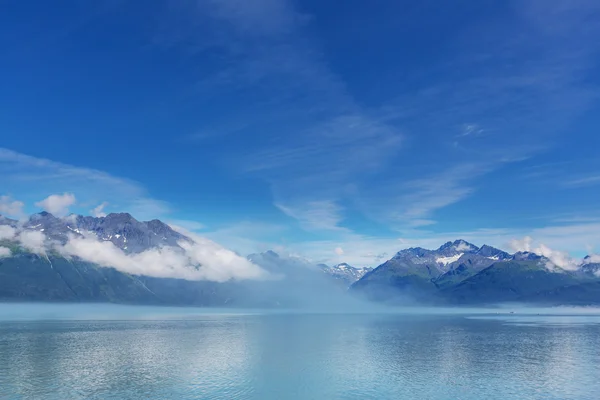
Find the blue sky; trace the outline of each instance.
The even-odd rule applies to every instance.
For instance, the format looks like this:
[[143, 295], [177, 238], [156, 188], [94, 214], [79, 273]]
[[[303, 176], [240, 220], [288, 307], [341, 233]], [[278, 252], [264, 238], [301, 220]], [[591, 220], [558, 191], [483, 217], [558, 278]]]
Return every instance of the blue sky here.
[[593, 1], [502, 1], [342, 2], [267, 0], [158, 1], [151, 4], [122, 0], [44, 2], [8, 1], [0, 18], [1, 65], [0, 89], [0, 212], [14, 215], [39, 211], [48, 195], [69, 193], [68, 211], [86, 214], [103, 203], [102, 212], [128, 211], [140, 219], [159, 218], [197, 231], [243, 254], [272, 248], [322, 261], [374, 265], [402, 248], [414, 245], [434, 246], [459, 237], [506, 248], [510, 240], [530, 236], [534, 241], [580, 256], [600, 249], [600, 160], [598, 156], [600, 116], [600, 3]]

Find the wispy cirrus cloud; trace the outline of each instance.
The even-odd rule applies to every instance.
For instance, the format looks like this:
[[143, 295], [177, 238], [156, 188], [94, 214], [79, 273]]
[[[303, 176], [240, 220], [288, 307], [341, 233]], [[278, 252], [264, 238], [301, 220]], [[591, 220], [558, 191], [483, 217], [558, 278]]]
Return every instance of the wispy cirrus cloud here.
[[[225, 132], [246, 144], [242, 151], [232, 151], [225, 161], [234, 171], [258, 177], [271, 184], [274, 204], [287, 215], [296, 219], [305, 230], [329, 232], [336, 239], [301, 243], [285, 243], [295, 252], [309, 254], [316, 260], [336, 256], [335, 248], [344, 249], [344, 256], [360, 265], [380, 254], [392, 254], [399, 246], [422, 245], [431, 247], [459, 236], [504, 247], [515, 237], [534, 236], [553, 247], [571, 250], [592, 238], [595, 227], [585, 224], [523, 229], [482, 229], [458, 232], [434, 233], [423, 228], [432, 227], [443, 210], [479, 193], [482, 177], [540, 154], [553, 147], [559, 134], [597, 99], [597, 91], [585, 80], [596, 63], [598, 27], [585, 22], [599, 9], [594, 0], [565, 3], [528, 1], [506, 5], [505, 13], [470, 22], [444, 40], [440, 50], [444, 56], [441, 61], [420, 67], [416, 73], [407, 72], [409, 65], [400, 64], [396, 74], [376, 78], [394, 94], [377, 98], [376, 102], [359, 101], [358, 90], [345, 80], [345, 73], [327, 59], [312, 27], [312, 19], [289, 1], [267, 0], [252, 4], [230, 1], [207, 3], [186, 11], [167, 43], [186, 46], [194, 54], [220, 54], [215, 68], [203, 74], [195, 87], [212, 101], [221, 102], [238, 117], [233, 125], [228, 118], [207, 121], [199, 132]], [[402, 239], [360, 235], [340, 228], [345, 216], [357, 212], [402, 230]], [[574, 240], [561, 243], [551, 234], [552, 228], [564, 234], [575, 229]], [[252, 233], [239, 233], [235, 236], [252, 246]], [[228, 94], [236, 94], [236, 103], [228, 101]], [[206, 35], [209, 30], [219, 34]]]
[[461, 126], [460, 133], [456, 136], [463, 137], [475, 137], [484, 134], [485, 130], [477, 124], [475, 123], [466, 123]]
[[359, 199], [365, 213], [375, 219], [381, 221], [386, 221], [396, 229], [402, 231], [409, 231], [416, 228], [434, 225], [436, 221], [434, 218], [437, 211], [462, 200], [473, 193], [476, 189], [476, 180], [487, 173], [492, 168], [497, 168], [494, 164], [472, 163], [464, 163], [451, 168], [445, 171], [436, 172], [411, 180], [404, 181], [386, 180], [378, 187], [359, 195]]
[[598, 173], [598, 164], [597, 160], [593, 158], [585, 159], [570, 160], [526, 166], [519, 178], [542, 187], [550, 187], [561, 190], [574, 190], [594, 187], [600, 185], [600, 176]]
[[168, 220], [169, 225], [171, 225], [190, 231], [196, 231], [205, 229], [206, 227], [205, 225], [199, 222], [191, 220], [169, 219], [171, 220]]
[[564, 182], [564, 186], [570, 188], [577, 188], [598, 185], [600, 185], [600, 175], [593, 175], [591, 176], [581, 177]]
[[304, 229], [311, 231], [333, 231], [348, 232], [349, 230], [339, 225], [343, 221], [342, 212], [342, 208], [331, 200], [321, 200], [317, 201], [300, 202], [297, 206], [293, 206], [278, 204], [274, 205], [287, 215], [297, 220]]
[[[32, 203], [45, 196], [50, 196], [37, 204], [48, 211], [63, 214], [74, 204], [76, 194], [79, 204], [97, 204], [102, 201], [108, 201], [121, 211], [130, 212], [140, 219], [150, 219], [164, 216], [170, 212], [170, 207], [166, 202], [150, 197], [146, 190], [141, 184], [131, 180], [111, 175], [99, 170], [76, 166], [19, 153], [8, 149], [0, 148], [0, 183], [6, 190], [20, 193], [20, 197], [25, 198]], [[54, 194], [62, 192], [69, 194], [58, 196]]]
[[[259, 177], [270, 183], [276, 205], [287, 214], [296, 218], [305, 229], [322, 229], [324, 223], [310, 223], [311, 205], [333, 200], [351, 207], [357, 202], [361, 205], [348, 212], [378, 209], [375, 214], [391, 216], [411, 227], [431, 225], [435, 222], [434, 213], [477, 193], [477, 183], [473, 176], [481, 176], [544, 151], [552, 146], [557, 133], [588, 107], [597, 95], [584, 84], [585, 75], [594, 62], [595, 48], [588, 45], [598, 31], [596, 26], [584, 31], [576, 29], [597, 6], [591, 0], [569, 5], [551, 4], [528, 0], [507, 10], [507, 20], [474, 21], [443, 45], [450, 56], [413, 76], [397, 76], [399, 81], [409, 80], [412, 90], [398, 90], [400, 96], [379, 100], [376, 106], [358, 101], [342, 74], [329, 63], [314, 32], [311, 17], [298, 9], [292, 1], [264, 0], [249, 6], [238, 1], [208, 3], [193, 9], [191, 23], [178, 25], [173, 42], [193, 47], [197, 52], [216, 51], [222, 56], [213, 73], [204, 74], [198, 85], [217, 99], [224, 93], [234, 94], [241, 99], [252, 99], [251, 106], [227, 105], [239, 116], [233, 128], [224, 120], [224, 130], [242, 137], [261, 132], [243, 152], [235, 152], [227, 162], [237, 171]], [[474, 173], [457, 174], [466, 160], [478, 170]], [[212, 121], [204, 132], [219, 132], [218, 122]], [[218, 31], [219, 35], [206, 38], [203, 28]], [[420, 160], [430, 163], [423, 171], [414, 165]], [[324, 218], [328, 225], [336, 226], [332, 218]], [[511, 35], [506, 34], [507, 23], [512, 27]], [[382, 201], [380, 192], [390, 201]], [[370, 179], [376, 175], [386, 179]]]
[[[204, 74], [198, 85], [205, 96], [213, 96], [217, 99], [226, 94], [233, 94], [240, 99], [252, 98], [242, 106], [228, 102], [229, 111], [236, 113], [236, 124], [223, 120], [220, 130], [218, 121], [207, 122], [194, 137], [214, 137], [212, 133], [222, 131], [242, 137], [258, 131], [262, 134], [241, 151], [235, 150], [226, 161], [235, 171], [258, 177], [269, 182], [273, 190], [274, 202], [289, 215], [301, 218], [302, 227], [313, 228], [315, 224], [307, 222], [301, 210], [337, 197], [341, 187], [349, 188], [363, 176], [371, 174], [386, 164], [402, 145], [402, 135], [400, 129], [372, 116], [370, 110], [356, 101], [343, 80], [328, 64], [320, 44], [311, 34], [311, 17], [300, 11], [291, 0], [264, 0], [249, 5], [239, 1], [224, 1], [204, 4], [191, 10], [197, 18], [186, 24], [187, 30], [181, 27], [174, 28], [167, 43], [189, 47], [189, 42], [198, 52], [220, 52], [219, 67], [212, 73]], [[203, 35], [204, 29], [220, 32], [218, 37]]]

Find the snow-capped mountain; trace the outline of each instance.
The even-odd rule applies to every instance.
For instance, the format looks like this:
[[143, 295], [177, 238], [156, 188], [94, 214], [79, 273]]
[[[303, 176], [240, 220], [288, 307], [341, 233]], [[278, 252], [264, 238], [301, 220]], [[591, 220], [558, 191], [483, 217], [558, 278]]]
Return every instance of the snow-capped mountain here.
[[482, 245], [476, 252], [476, 254], [486, 257], [493, 260], [506, 260], [511, 258], [510, 254], [506, 252], [488, 245]]
[[324, 264], [319, 264], [319, 266], [323, 272], [331, 276], [344, 282], [348, 286], [357, 281], [361, 278], [367, 273], [373, 269], [371, 268], [360, 268], [354, 267], [346, 263], [342, 263], [332, 266], [328, 266]]
[[352, 285], [351, 290], [378, 301], [387, 301], [396, 296], [407, 297], [417, 301], [447, 301], [463, 303], [497, 302], [508, 301], [541, 301], [545, 302], [597, 304], [600, 300], [600, 264], [595, 257], [586, 257], [576, 270], [572, 266], [562, 268], [547, 257], [531, 252], [518, 252], [512, 255], [506, 252], [487, 245], [479, 247], [462, 240], [448, 242], [435, 250], [412, 248], [400, 251], [392, 258], [379, 266]]
[[596, 277], [600, 276], [600, 256], [591, 256], [587, 255], [583, 260], [580, 269], [582, 273], [588, 276]]
[[478, 247], [461, 239], [452, 242], [448, 242], [439, 247], [435, 252], [441, 256], [452, 257], [458, 254], [471, 253], [476, 252], [480, 249]]
[[66, 242], [71, 231], [67, 227], [66, 221], [58, 218], [47, 212], [41, 212], [32, 215], [23, 223], [22, 228], [26, 230], [41, 232], [49, 239], [63, 243]]
[[[23, 230], [36, 231], [43, 233], [47, 239], [64, 243], [72, 236], [78, 237], [83, 236], [91, 236], [103, 241], [110, 241], [116, 246], [128, 253], [138, 253], [154, 247], [170, 246], [177, 247], [180, 241], [192, 241], [189, 238], [175, 231], [166, 224], [158, 220], [146, 221], [139, 221], [127, 213], [111, 213], [104, 217], [96, 217], [75, 215], [59, 218], [46, 212], [31, 215], [22, 225]], [[5, 219], [0, 223], [17, 227], [17, 221]]]
[[137, 253], [154, 247], [169, 246], [176, 247], [181, 240], [190, 241], [190, 239], [174, 230], [166, 224], [158, 220], [140, 222], [127, 213], [113, 213], [100, 218], [77, 216], [74, 220], [74, 227], [67, 223], [67, 227], [71, 230], [79, 233], [86, 232], [90, 232], [96, 235], [100, 239], [106, 241], [110, 241], [118, 247], [128, 252]]
[[485, 245], [480, 248], [470, 243], [463, 240], [457, 240], [453, 242], [447, 242], [435, 250], [430, 250], [418, 247], [401, 250], [390, 260], [382, 265], [394, 266], [394, 268], [402, 268], [410, 270], [418, 269], [417, 274], [420, 275], [425, 274], [431, 278], [435, 278], [465, 263], [476, 264], [479, 266], [490, 266], [494, 261], [506, 260], [511, 258], [510, 254], [498, 249]]

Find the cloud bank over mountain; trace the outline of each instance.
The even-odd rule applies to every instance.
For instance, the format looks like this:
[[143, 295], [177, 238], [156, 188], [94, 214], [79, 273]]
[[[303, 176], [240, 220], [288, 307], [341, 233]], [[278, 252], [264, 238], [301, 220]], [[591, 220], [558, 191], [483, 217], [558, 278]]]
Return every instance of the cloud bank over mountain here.
[[569, 255], [568, 253], [562, 251], [554, 250], [542, 243], [536, 244], [532, 237], [526, 236], [525, 238], [512, 240], [510, 244], [512, 249], [519, 252], [530, 252], [549, 259], [552, 264], [566, 270], [576, 270], [581, 263], [581, 260], [577, 260]]
[[206, 280], [218, 282], [224, 282], [229, 280], [262, 279], [267, 275], [262, 269], [243, 258], [213, 242], [206, 240], [200, 243], [180, 241], [181, 248], [173, 247], [166, 247], [149, 249], [140, 253], [128, 254], [109, 241], [102, 241], [89, 237], [71, 237], [65, 245], [53, 247], [61, 254], [70, 257], [74, 257], [106, 267], [112, 267], [120, 271], [135, 275], [140, 275], [164, 278], [176, 278], [190, 280]]
[[[183, 237], [174, 245], [170, 245], [149, 247], [140, 252], [127, 252], [127, 246], [122, 248], [90, 231], [84, 231], [70, 225], [75, 218], [69, 217], [58, 219], [49, 214], [44, 218], [52, 218], [52, 223], [62, 222], [65, 228], [72, 231], [58, 237], [46, 235], [42, 223], [34, 225], [25, 226], [21, 223], [14, 221], [14, 226], [0, 224], [0, 240], [10, 243], [16, 243], [28, 251], [45, 256], [55, 253], [70, 259], [74, 258], [130, 274], [162, 278], [175, 278], [195, 281], [202, 280], [221, 282], [232, 280], [259, 280], [268, 278], [269, 274], [257, 265], [212, 241], [198, 236], [191, 238]], [[2, 245], [0, 256], [10, 256], [10, 249]]]

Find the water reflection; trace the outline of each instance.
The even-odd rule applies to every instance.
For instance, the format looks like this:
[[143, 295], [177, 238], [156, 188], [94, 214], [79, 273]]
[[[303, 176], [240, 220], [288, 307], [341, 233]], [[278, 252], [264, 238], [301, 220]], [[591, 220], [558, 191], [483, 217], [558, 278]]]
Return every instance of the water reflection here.
[[406, 398], [449, 399], [595, 399], [600, 386], [596, 374], [599, 361], [600, 325], [569, 323], [558, 325], [509, 323], [498, 319], [472, 319], [457, 315], [442, 316], [394, 315], [377, 316], [264, 314], [260, 315], [207, 315], [163, 320], [109, 321], [0, 321], [0, 398], [95, 399], [199, 398], [204, 399], [389, 399]]
[[13, 394], [27, 398], [101, 398], [139, 398], [176, 396], [172, 398], [200, 397], [204, 394], [223, 392], [223, 398], [243, 395], [247, 382], [242, 379], [250, 375], [246, 370], [249, 358], [245, 322], [238, 320], [210, 318], [202, 321], [137, 322], [78, 322], [24, 323], [15, 328], [5, 325], [1, 328], [0, 355], [0, 395]]

